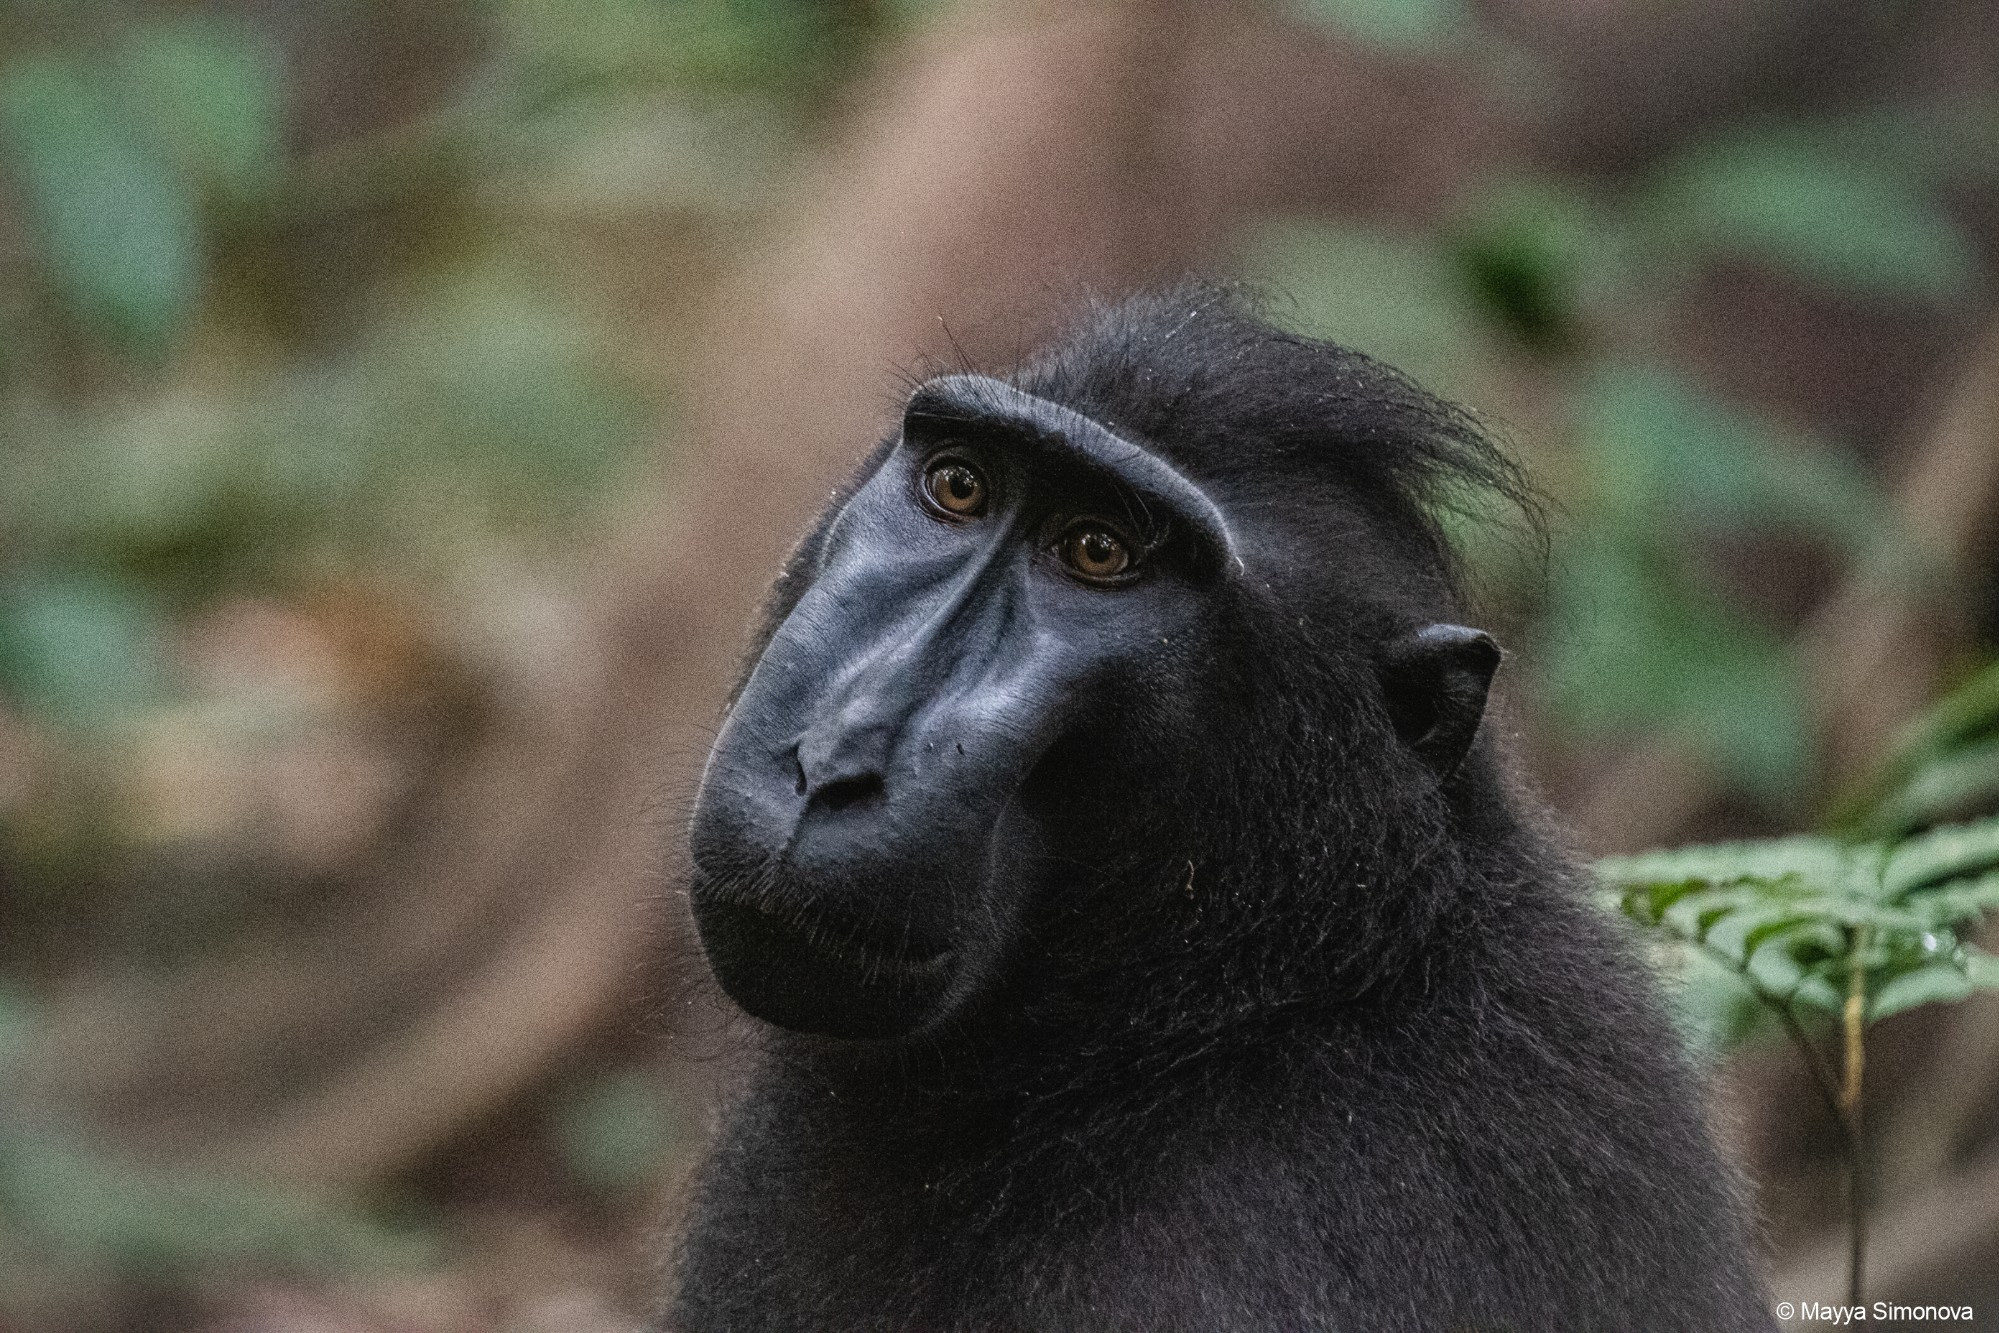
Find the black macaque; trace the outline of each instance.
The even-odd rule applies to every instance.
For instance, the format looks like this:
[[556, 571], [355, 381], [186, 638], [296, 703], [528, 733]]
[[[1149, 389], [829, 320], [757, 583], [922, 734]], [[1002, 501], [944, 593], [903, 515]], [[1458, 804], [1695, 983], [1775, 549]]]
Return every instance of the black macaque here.
[[1460, 624], [1440, 506], [1476, 487], [1521, 499], [1519, 476], [1467, 418], [1366, 356], [1266, 327], [1231, 293], [1187, 286], [1095, 311], [1064, 341], [1004, 379], [951, 373], [917, 386], [901, 421], [798, 549], [775, 586], [761, 643], [709, 759], [693, 820], [691, 903], [704, 951], [724, 991], [760, 1023], [761, 1060], [704, 1170], [663, 1326], [681, 1333], [814, 1330], [1325, 1330], [1340, 1333], [1719, 1333], [1772, 1329], [1740, 1185], [1713, 1146], [1682, 1054], [1634, 955], [1511, 779], [1482, 713], [1500, 650]]

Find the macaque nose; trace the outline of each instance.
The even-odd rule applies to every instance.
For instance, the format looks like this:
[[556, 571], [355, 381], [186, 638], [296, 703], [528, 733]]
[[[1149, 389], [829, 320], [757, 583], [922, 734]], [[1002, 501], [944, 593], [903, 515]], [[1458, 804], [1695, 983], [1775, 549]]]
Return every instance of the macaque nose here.
[[837, 719], [831, 727], [816, 727], [799, 742], [793, 754], [797, 794], [805, 797], [807, 806], [832, 813], [881, 799], [886, 789], [884, 772], [887, 738], [885, 730], [878, 727], [841, 727]]

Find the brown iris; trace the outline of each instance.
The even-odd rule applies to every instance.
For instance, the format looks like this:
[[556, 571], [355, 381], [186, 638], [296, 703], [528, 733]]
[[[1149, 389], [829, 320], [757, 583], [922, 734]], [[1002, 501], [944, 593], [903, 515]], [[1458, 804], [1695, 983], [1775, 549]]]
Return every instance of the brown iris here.
[[1087, 578], [1101, 580], [1116, 578], [1126, 572], [1132, 565], [1131, 554], [1125, 542], [1108, 528], [1094, 524], [1081, 524], [1069, 530], [1061, 539], [1059, 553], [1064, 562], [1077, 573]]
[[952, 516], [970, 518], [983, 513], [987, 505], [987, 488], [983, 476], [968, 464], [955, 460], [943, 460], [932, 465], [926, 473], [924, 488], [930, 499], [939, 509]]

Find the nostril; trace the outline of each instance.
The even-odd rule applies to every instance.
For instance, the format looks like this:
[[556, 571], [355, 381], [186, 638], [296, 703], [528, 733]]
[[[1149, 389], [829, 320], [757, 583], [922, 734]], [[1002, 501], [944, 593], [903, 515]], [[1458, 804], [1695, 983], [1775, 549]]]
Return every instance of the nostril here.
[[879, 798], [885, 791], [885, 782], [879, 773], [868, 772], [832, 780], [821, 785], [812, 794], [810, 802], [832, 813]]
[[798, 751], [794, 748], [792, 755], [792, 759], [795, 772], [795, 793], [802, 796], [808, 791], [808, 781], [802, 761], [799, 756]]

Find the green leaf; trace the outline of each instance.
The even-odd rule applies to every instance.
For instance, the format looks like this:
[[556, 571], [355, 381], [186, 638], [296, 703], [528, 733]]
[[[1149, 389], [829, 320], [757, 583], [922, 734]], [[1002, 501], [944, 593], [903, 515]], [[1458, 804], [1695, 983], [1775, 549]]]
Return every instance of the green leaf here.
[[1979, 989], [1999, 989], [1999, 958], [1972, 946], [1965, 946], [1963, 950], [1963, 960], [1966, 976], [1973, 986]]
[[1952, 880], [1910, 891], [1903, 900], [1910, 910], [1923, 916], [1936, 927], [1954, 927], [1963, 922], [1999, 910], [1999, 870], [1976, 876]]
[[1780, 1001], [1786, 1001], [1806, 979], [1807, 969], [1796, 957], [1794, 951], [1797, 941], [1780, 937], [1766, 942], [1750, 953], [1745, 970], [1750, 981], [1763, 993]]
[[1418, 50], [1461, 38], [1470, 28], [1471, 15], [1464, 0], [1294, 0], [1294, 7], [1304, 16], [1334, 27], [1365, 43], [1392, 50]]
[[1913, 740], [1913, 748], [1925, 754], [1941, 753], [1999, 732], [1999, 663], [1994, 663], [1977, 672], [1951, 690], [1920, 722]]
[[1661, 922], [1687, 940], [1704, 941], [1710, 930], [1725, 916], [1755, 902], [1755, 896], [1738, 891], [1710, 889], [1683, 895], [1662, 915]]
[[1595, 474], [1598, 492], [1619, 513], [1667, 538], [1684, 538], [1680, 525], [1688, 518], [1750, 530], [1777, 522], [1830, 541], [1846, 552], [1872, 548], [1893, 524], [1880, 493], [1859, 468], [1828, 447], [1737, 411], [1684, 379], [1654, 366], [1608, 366], [1585, 387], [1581, 432], [1600, 452]]
[[765, 0], [705, 0], [701, 3], [661, 3], [657, 0], [512, 0], [498, 7], [512, 64], [536, 101], [587, 93], [611, 85], [659, 85], [747, 91], [765, 97], [793, 94], [834, 73], [854, 52], [865, 25], [841, 6]]
[[11, 1223], [51, 1250], [104, 1260], [130, 1274], [197, 1273], [225, 1265], [329, 1274], [417, 1268], [434, 1262], [428, 1236], [387, 1227], [337, 1204], [252, 1182], [187, 1171], [159, 1170], [112, 1159], [74, 1136], [15, 1123], [0, 1125], [0, 1209]]
[[1479, 313], [1441, 249], [1419, 237], [1306, 219], [1271, 222], [1250, 239], [1242, 269], [1253, 280], [1289, 295], [1294, 307], [1272, 312], [1295, 329], [1372, 355], [1447, 393], [1464, 384], [1480, 350], [1472, 335], [1480, 324]]
[[649, 1180], [682, 1136], [680, 1126], [656, 1081], [633, 1069], [603, 1075], [573, 1092], [560, 1107], [556, 1118], [557, 1140], [571, 1169], [585, 1182], [605, 1192], [625, 1190]]
[[1945, 818], [1961, 817], [1994, 798], [1999, 780], [1999, 663], [1992, 664], [1958, 685], [1908, 729], [1878, 773], [1838, 817], [1842, 824], [1889, 835]]
[[1766, 904], [1748, 906], [1730, 913], [1718, 921], [1707, 931], [1704, 942], [1710, 948], [1728, 957], [1740, 965], [1745, 965], [1761, 944], [1793, 927], [1813, 922], [1817, 917], [1788, 903]]
[[1666, 912], [1683, 896], [1699, 891], [1705, 887], [1700, 881], [1662, 882], [1632, 884], [1624, 887], [1611, 887], [1615, 909], [1647, 926], [1658, 926]]
[[1905, 830], [1990, 809], [1999, 799], [1999, 738], [1992, 738], [1942, 754], [1913, 769], [1900, 785], [1878, 800], [1867, 820], [1867, 827], [1887, 832]]
[[1680, 984], [1670, 996], [1671, 1012], [1686, 1042], [1699, 1053], [1714, 1053], [1729, 1050], [1750, 1035], [1767, 1017], [1754, 992], [1743, 978], [1717, 961], [1697, 951], [1687, 951], [1680, 969]]
[[186, 168], [228, 196], [248, 196], [265, 186], [276, 169], [280, 152], [283, 108], [281, 81], [274, 54], [250, 27], [216, 17], [171, 20], [140, 27], [128, 41], [121, 67], [126, 79], [126, 97], [148, 117], [150, 125]]
[[1736, 133], [1697, 145], [1664, 171], [1652, 190], [1651, 206], [1666, 233], [1693, 244], [1775, 264], [1816, 283], [1895, 298], [1944, 301], [1964, 298], [1981, 276], [1975, 250], [1938, 201], [1874, 160], [1843, 150], [1835, 140], [1800, 127], [1770, 127]]
[[1901, 1011], [1930, 1003], [1959, 1001], [1971, 993], [1973, 985], [1963, 969], [1954, 962], [1939, 961], [1921, 966], [1891, 978], [1872, 996], [1867, 1007], [1867, 1021], [1878, 1021]]
[[0, 585], [0, 686], [26, 709], [74, 726], [111, 721], [153, 701], [164, 689], [166, 670], [159, 654], [160, 619], [152, 603], [120, 584], [91, 576], [42, 574]]
[[1627, 239], [1600, 204], [1570, 187], [1551, 180], [1514, 175], [1471, 200], [1449, 228], [1451, 260], [1481, 310], [1531, 350], [1555, 355], [1577, 350], [1583, 338], [1583, 305], [1619, 299], [1628, 290], [1630, 268]]
[[202, 268], [202, 241], [194, 195], [185, 178], [156, 149], [118, 103], [105, 78], [93, 69], [58, 55], [20, 56], [0, 74], [0, 149], [17, 182], [52, 277], [82, 317], [138, 350], [159, 352], [185, 324], [198, 299]]
[[1898, 896], [1922, 886], [1999, 867], [1999, 816], [1965, 824], [1949, 825], [1913, 837], [1900, 844], [1888, 859], [1883, 875], [1883, 885], [1890, 896]]
[[1809, 752], [1804, 710], [1787, 645], [1773, 632], [1748, 621], [1711, 598], [1688, 593], [1647, 553], [1628, 544], [1602, 540], [1579, 543], [1556, 561], [1549, 580], [1550, 606], [1539, 655], [1548, 702], [1565, 723], [1589, 733], [1611, 735], [1665, 728], [1677, 730], [1742, 787], [1780, 803], [1806, 767]]
[[1702, 625], [1694, 622], [1684, 647], [1695, 654], [1681, 675], [1681, 698], [1673, 716], [1673, 727], [1708, 755], [1723, 774], [1773, 807], [1786, 807], [1811, 762], [1809, 727], [1788, 647], [1766, 632], [1742, 624], [1728, 630], [1726, 623]]
[[1853, 896], [1838, 896], [1824, 900], [1827, 916], [1851, 927], [1869, 927], [1879, 936], [1899, 935], [1916, 938], [1929, 928], [1929, 923], [1920, 915], [1902, 908]]
[[1591, 535], [1563, 549], [1551, 565], [1541, 658], [1548, 703], [1560, 719], [1590, 734], [1614, 736], [1668, 729], [1678, 733], [1735, 783], [1778, 806], [1790, 799], [1810, 761], [1810, 733], [1788, 636], [1744, 611], [1742, 591], [1718, 577], [1717, 566], [1699, 557], [1713, 545], [1707, 538], [1788, 529], [1850, 555], [1894, 559], [1904, 548], [1874, 486], [1841, 455], [1733, 410], [1676, 376], [1647, 367], [1613, 365], [1592, 376], [1582, 394], [1578, 433], [1590, 448]]
[[1790, 1006], [1812, 1009], [1831, 1014], [1841, 1013], [1845, 1002], [1845, 990], [1842, 982], [1837, 982], [1821, 973], [1810, 971], [1790, 990], [1785, 999]]
[[1853, 854], [1846, 846], [1833, 839], [1809, 834], [1777, 839], [1695, 845], [1677, 849], [1600, 859], [1596, 864], [1598, 873], [1613, 884], [1678, 884], [1695, 882], [1722, 886], [1757, 881], [1772, 884], [1788, 881], [1825, 888], [1841, 883]]

